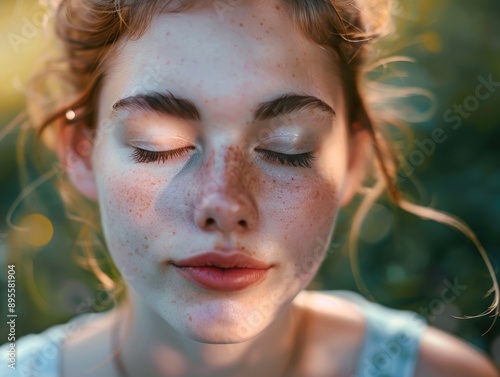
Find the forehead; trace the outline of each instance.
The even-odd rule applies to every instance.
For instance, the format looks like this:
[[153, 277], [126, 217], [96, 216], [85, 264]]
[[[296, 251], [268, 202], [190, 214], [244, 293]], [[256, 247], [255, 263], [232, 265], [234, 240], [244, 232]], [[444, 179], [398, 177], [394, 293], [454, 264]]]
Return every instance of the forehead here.
[[321, 98], [337, 109], [341, 106], [341, 83], [334, 55], [307, 39], [293, 23], [290, 15], [284, 7], [274, 2], [258, 2], [249, 1], [227, 10], [222, 14], [213, 5], [195, 8], [185, 12], [155, 15], [146, 33], [136, 40], [122, 40], [116, 53], [111, 59], [106, 80], [109, 84], [104, 97], [113, 102], [120, 98], [143, 92], [168, 90], [197, 102], [210, 102], [211, 110], [226, 112], [229, 107], [235, 115], [248, 110], [248, 105], [287, 91], [300, 91]]

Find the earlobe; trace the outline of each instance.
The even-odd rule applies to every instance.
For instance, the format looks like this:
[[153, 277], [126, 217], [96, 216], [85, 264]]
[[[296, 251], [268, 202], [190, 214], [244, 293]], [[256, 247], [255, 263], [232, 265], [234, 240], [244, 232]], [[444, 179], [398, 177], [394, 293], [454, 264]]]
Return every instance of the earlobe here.
[[73, 186], [81, 193], [88, 198], [93, 200], [97, 200], [97, 189], [94, 172], [91, 159], [92, 151], [92, 145], [91, 141], [84, 133], [84, 126], [80, 124], [67, 124], [60, 122], [57, 126], [57, 132], [58, 140], [56, 150], [60, 163], [62, 164]]
[[340, 202], [340, 206], [344, 206], [348, 204], [354, 196], [363, 182], [366, 172], [368, 159], [371, 153], [370, 133], [365, 129], [359, 129], [359, 130], [349, 136], [349, 143], [348, 164], [346, 174], [345, 182], [342, 195]]

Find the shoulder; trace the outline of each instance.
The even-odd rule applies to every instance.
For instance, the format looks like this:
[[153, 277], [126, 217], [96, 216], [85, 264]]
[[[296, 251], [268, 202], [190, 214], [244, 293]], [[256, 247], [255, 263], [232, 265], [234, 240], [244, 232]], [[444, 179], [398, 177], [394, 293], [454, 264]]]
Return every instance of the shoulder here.
[[59, 351], [59, 345], [65, 333], [64, 328], [60, 325], [55, 325], [38, 334], [30, 334], [22, 337], [12, 342], [3, 344], [0, 348], [0, 352], [2, 360], [0, 367], [0, 374], [3, 376], [34, 376], [38, 377], [47, 376], [56, 376], [58, 363]]
[[479, 351], [458, 338], [432, 327], [428, 327], [422, 335], [420, 343], [420, 354], [415, 374], [415, 377], [500, 377], [500, 373], [491, 361]]
[[110, 340], [113, 329], [113, 324], [121, 319], [117, 316], [117, 310], [110, 311], [97, 314], [94, 320], [87, 322], [65, 339], [60, 357], [60, 365], [63, 375], [75, 377], [80, 376], [114, 376], [116, 372], [113, 365], [111, 356], [113, 353]]
[[91, 322], [102, 314], [87, 313], [75, 317], [66, 323], [55, 325], [37, 334], [30, 334], [17, 339], [13, 342], [4, 344], [0, 346], [0, 375], [8, 377], [57, 377], [60, 373], [60, 368], [61, 348], [64, 341], [73, 333], [87, 323]]
[[[364, 375], [372, 375], [376, 370], [417, 377], [500, 377], [499, 373], [491, 361], [479, 351], [458, 338], [426, 324], [425, 320], [414, 312], [393, 309], [368, 301], [355, 292], [339, 291], [329, 292], [307, 291], [300, 300], [303, 306], [308, 307], [313, 324], [308, 331], [308, 349], [317, 353], [311, 360], [317, 360], [317, 355], [321, 355], [324, 369], [330, 376], [345, 375], [351, 376]], [[309, 375], [328, 375], [324, 373]]]
[[352, 376], [356, 368], [358, 355], [363, 341], [365, 329], [365, 316], [355, 305], [344, 299], [319, 291], [302, 291], [297, 297], [296, 303], [303, 313], [301, 324], [305, 330], [302, 353], [300, 359], [299, 375], [316, 376]]

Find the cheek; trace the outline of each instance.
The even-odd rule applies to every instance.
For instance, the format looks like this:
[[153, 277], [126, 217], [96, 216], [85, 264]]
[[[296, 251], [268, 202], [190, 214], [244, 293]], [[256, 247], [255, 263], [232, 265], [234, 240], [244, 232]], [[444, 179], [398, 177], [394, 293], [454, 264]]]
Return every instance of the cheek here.
[[339, 189], [342, 185], [346, 167], [346, 145], [344, 128], [340, 123], [334, 126], [329, 133], [322, 135], [322, 139], [315, 158], [312, 169], [298, 169], [296, 173], [289, 177], [286, 182], [282, 181], [273, 186], [270, 190], [281, 194], [279, 198], [275, 198], [276, 202], [286, 209], [285, 211], [279, 210], [284, 216], [284, 221], [287, 227], [287, 235], [294, 237], [302, 235], [303, 242], [314, 240], [320, 235], [324, 244], [327, 234], [332, 228], [340, 201]]
[[101, 204], [103, 212], [109, 215], [108, 221], [117, 222], [134, 227], [147, 227], [154, 220], [152, 216], [153, 203], [161, 184], [165, 184], [163, 181], [139, 170], [134, 170], [130, 169], [126, 174], [112, 174], [104, 179], [101, 191]]
[[291, 247], [295, 252], [295, 272], [302, 282], [309, 282], [315, 275], [325, 257], [333, 235], [335, 222], [340, 202], [340, 188], [344, 178], [346, 161], [344, 148], [332, 139], [331, 144], [326, 144], [335, 146], [323, 150], [317, 164], [316, 174], [310, 179], [302, 181], [294, 187], [296, 193], [294, 198], [295, 206], [291, 207], [287, 222], [288, 226], [285, 237], [291, 237]]
[[281, 248], [285, 254], [287, 263], [294, 263], [293, 269], [300, 280], [307, 281], [313, 277], [320, 265], [333, 233], [333, 228], [338, 208], [338, 199], [335, 181], [322, 176], [317, 176], [312, 178], [291, 178], [288, 185], [273, 188], [269, 186], [269, 190], [274, 190], [275, 195], [270, 196], [270, 202], [274, 205], [269, 207], [269, 219], [266, 224], [275, 239], [279, 231], [283, 247]]
[[98, 185], [102, 226], [109, 249], [122, 273], [136, 273], [141, 259], [149, 252], [153, 237], [152, 230], [156, 221], [154, 209], [154, 203], [161, 186], [166, 183], [160, 179], [137, 169], [130, 169], [126, 172], [119, 172], [107, 174], [102, 174]]
[[[336, 187], [334, 183], [323, 178], [318, 178], [304, 185], [300, 198], [298, 198], [300, 205], [295, 212], [296, 220], [292, 220], [295, 227], [302, 230], [292, 234], [302, 234], [296, 242], [301, 245], [299, 265], [298, 267], [304, 270], [304, 264], [310, 265], [314, 261], [316, 265], [321, 262], [323, 254], [330, 241], [337, 212], [339, 202]], [[302, 227], [297, 226], [302, 223]]]

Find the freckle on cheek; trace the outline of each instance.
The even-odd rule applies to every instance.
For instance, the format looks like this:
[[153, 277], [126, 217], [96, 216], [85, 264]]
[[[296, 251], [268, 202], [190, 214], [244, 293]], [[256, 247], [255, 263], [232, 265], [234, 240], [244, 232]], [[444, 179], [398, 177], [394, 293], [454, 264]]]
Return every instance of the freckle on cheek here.
[[[142, 258], [149, 250], [148, 236], [144, 236], [144, 232], [150, 232], [156, 218], [154, 204], [155, 198], [163, 181], [139, 174], [130, 172], [125, 175], [115, 175], [108, 178], [106, 190], [109, 197], [104, 201], [105, 205], [103, 209], [105, 213], [104, 218], [108, 245], [113, 254], [118, 258], [118, 264], [125, 266], [129, 264], [128, 259], [134, 260], [136, 255]], [[144, 242], [139, 242], [140, 238], [144, 238]]]
[[150, 179], [146, 177], [135, 176], [132, 180], [128, 176], [122, 178], [110, 179], [108, 185], [111, 198], [108, 201], [110, 209], [114, 208], [117, 215], [121, 216], [126, 215], [128, 218], [136, 216], [140, 218], [152, 211], [153, 201], [161, 181]]

